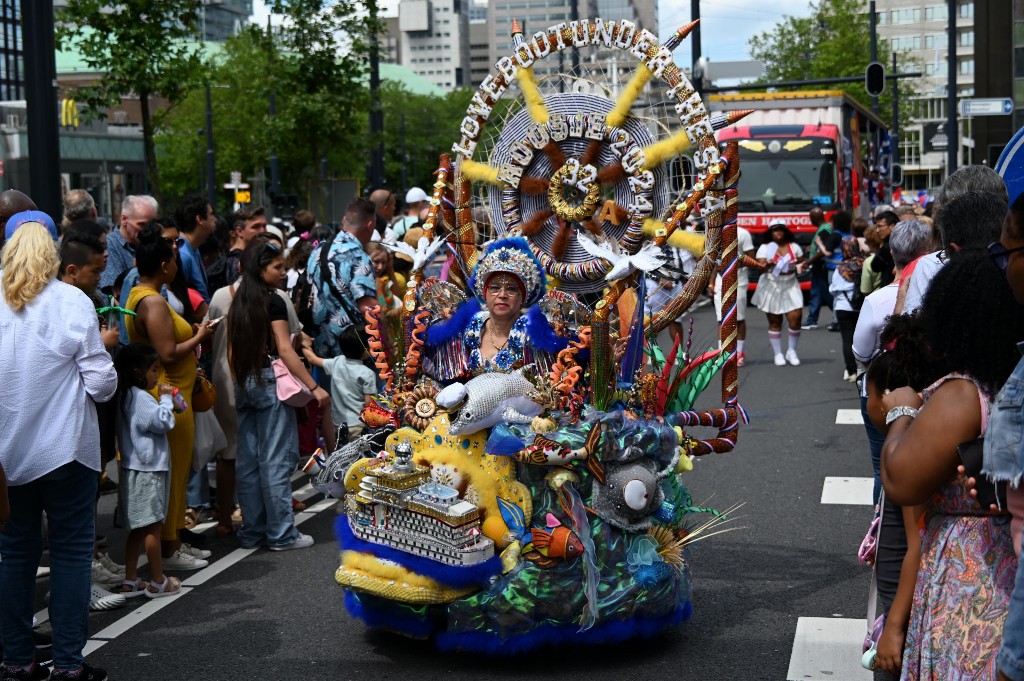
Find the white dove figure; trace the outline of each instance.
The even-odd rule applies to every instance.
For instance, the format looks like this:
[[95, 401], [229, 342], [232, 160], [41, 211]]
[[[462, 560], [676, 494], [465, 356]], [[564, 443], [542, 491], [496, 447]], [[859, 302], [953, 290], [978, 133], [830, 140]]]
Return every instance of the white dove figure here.
[[405, 255], [412, 259], [413, 263], [412, 272], [419, 272], [433, 257], [446, 241], [445, 237], [435, 237], [432, 241], [424, 237], [420, 237], [416, 250], [404, 241], [400, 241], [395, 244], [385, 243], [382, 244], [388, 249]]
[[597, 242], [587, 233], [583, 231], [577, 231], [577, 239], [581, 247], [594, 257], [605, 260], [611, 263], [612, 267], [605, 278], [609, 281], [620, 279], [637, 270], [647, 273], [659, 268], [665, 261], [665, 257], [660, 248], [652, 243], [646, 243], [635, 255], [626, 255], [619, 252], [617, 248], [606, 242], [602, 243]]

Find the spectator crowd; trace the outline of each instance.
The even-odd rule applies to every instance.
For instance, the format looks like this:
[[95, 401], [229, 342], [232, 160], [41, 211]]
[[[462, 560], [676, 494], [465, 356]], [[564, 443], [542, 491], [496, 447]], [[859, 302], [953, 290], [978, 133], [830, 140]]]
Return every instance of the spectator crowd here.
[[[335, 447], [360, 433], [359, 411], [378, 390], [376, 376], [365, 363], [363, 310], [379, 304], [394, 314], [400, 310], [411, 259], [394, 251], [399, 238], [415, 247], [423, 231], [429, 197], [417, 187], [405, 196], [404, 212], [396, 217], [396, 197], [385, 189], [349, 203], [340, 225], [321, 225], [309, 210], [300, 210], [287, 222], [269, 219], [260, 207], [246, 206], [222, 217], [204, 196], [186, 196], [172, 212], [147, 195], [125, 196], [117, 223], [108, 229], [88, 191], [68, 191], [60, 226], [19, 190], [0, 192], [0, 225], [3, 229], [0, 361], [4, 376], [0, 414], [0, 639], [3, 647], [2, 679], [105, 679], [107, 673], [83, 662], [89, 612], [123, 607], [130, 598], [163, 598], [181, 590], [180, 574], [206, 567], [211, 554], [194, 528], [202, 521], [215, 522], [218, 538], [234, 537], [240, 547], [286, 551], [310, 547], [315, 540], [297, 529], [294, 514], [305, 506], [292, 496], [290, 479], [301, 457], [323, 446]], [[114, 522], [127, 531], [122, 564], [103, 550], [108, 541], [96, 524], [98, 498], [105, 493], [118, 494]], [[52, 637], [35, 630], [33, 619], [36, 577], [48, 573]], [[306, 397], [282, 399], [282, 387], [293, 385]], [[428, 269], [439, 275], [446, 256]], [[40, 566], [43, 550], [49, 550], [49, 566]]]

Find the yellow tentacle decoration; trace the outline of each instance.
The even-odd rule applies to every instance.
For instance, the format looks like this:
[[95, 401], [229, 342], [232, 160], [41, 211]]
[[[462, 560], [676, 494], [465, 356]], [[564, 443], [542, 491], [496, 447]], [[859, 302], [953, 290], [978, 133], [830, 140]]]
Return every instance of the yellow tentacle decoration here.
[[614, 107], [606, 117], [606, 124], [613, 127], [621, 126], [628, 116], [633, 104], [641, 93], [644, 87], [653, 77], [653, 72], [641, 63], [632, 77], [620, 95]]
[[518, 69], [517, 78], [527, 106], [531, 119], [536, 123], [547, 123], [549, 116], [543, 98], [540, 93], [537, 85], [532, 66], [531, 67]]
[[670, 137], [655, 143], [643, 149], [645, 157], [643, 168], [650, 170], [655, 168], [663, 162], [673, 158], [687, 150], [691, 147], [691, 141], [685, 130], [681, 130]]
[[[680, 250], [684, 250], [699, 258], [704, 255], [705, 236], [699, 233], [682, 231], [677, 230], [668, 236], [667, 244], [672, 247]], [[643, 233], [651, 238], [658, 236], [658, 231], [664, 229], [664, 222], [654, 219], [647, 219], [643, 225]]]
[[482, 182], [494, 185], [499, 186], [503, 183], [498, 180], [499, 169], [493, 167], [487, 164], [478, 162], [468, 159], [462, 159], [460, 162], [460, 172], [471, 181], [476, 182]]

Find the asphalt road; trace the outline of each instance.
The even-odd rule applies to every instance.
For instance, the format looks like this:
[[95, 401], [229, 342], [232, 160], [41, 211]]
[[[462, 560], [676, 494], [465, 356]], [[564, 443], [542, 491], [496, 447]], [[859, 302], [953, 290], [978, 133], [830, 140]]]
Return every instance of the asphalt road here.
[[[306, 519], [301, 529], [318, 540], [312, 549], [278, 553], [258, 550], [177, 598], [158, 601], [163, 607], [148, 614], [144, 599], [133, 599], [125, 609], [92, 615], [89, 662], [107, 669], [115, 680], [244, 679], [416, 679], [424, 681], [491, 678], [648, 679], [786, 679], [799, 617], [863, 618], [870, 573], [856, 562], [856, 551], [871, 516], [868, 505], [822, 505], [821, 498], [825, 476], [871, 476], [871, 469], [863, 427], [836, 424], [836, 409], [857, 409], [856, 388], [843, 381], [838, 334], [821, 329], [802, 333], [800, 367], [774, 367], [768, 348], [764, 316], [751, 308], [748, 366], [741, 370], [740, 400], [749, 412], [751, 424], [741, 430], [735, 452], [701, 458], [686, 480], [695, 500], [722, 509], [740, 503], [738, 530], [698, 542], [691, 551], [694, 615], [690, 621], [651, 640], [606, 647], [521, 655], [507, 659], [436, 653], [428, 644], [368, 631], [344, 612], [342, 591], [332, 580], [339, 559], [332, 528], [333, 508]], [[99, 528], [111, 537], [111, 554], [120, 560], [123, 532], [111, 528], [112, 497], [103, 498]], [[697, 339], [708, 343], [714, 333], [714, 316], [707, 306], [695, 313]], [[210, 531], [211, 564], [233, 553], [235, 542], [215, 539]], [[822, 667], [822, 678], [870, 678], [837, 674]], [[699, 406], [714, 407], [714, 389]]]

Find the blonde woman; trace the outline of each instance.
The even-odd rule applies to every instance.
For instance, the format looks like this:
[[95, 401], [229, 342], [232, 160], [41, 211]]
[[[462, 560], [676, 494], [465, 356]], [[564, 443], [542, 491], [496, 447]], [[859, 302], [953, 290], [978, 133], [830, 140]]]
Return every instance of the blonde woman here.
[[[94, 508], [100, 469], [99, 430], [94, 402], [108, 401], [116, 391], [117, 379], [113, 364], [103, 344], [92, 301], [82, 290], [56, 280], [59, 262], [53, 235], [38, 221], [20, 223], [9, 237], [0, 256], [3, 294], [0, 298], [0, 366], [4, 367], [0, 390], [0, 465], [7, 472], [10, 518], [0, 518], [0, 603], [0, 621], [4, 645], [3, 678], [34, 679], [105, 678], [106, 674], [83, 665], [83, 649], [87, 639], [94, 532]], [[47, 514], [51, 570], [51, 622], [53, 629], [53, 675], [35, 663], [31, 629], [36, 571], [42, 549], [41, 516]]]

